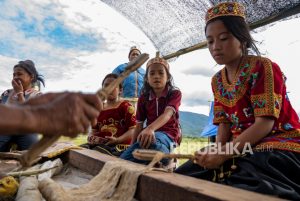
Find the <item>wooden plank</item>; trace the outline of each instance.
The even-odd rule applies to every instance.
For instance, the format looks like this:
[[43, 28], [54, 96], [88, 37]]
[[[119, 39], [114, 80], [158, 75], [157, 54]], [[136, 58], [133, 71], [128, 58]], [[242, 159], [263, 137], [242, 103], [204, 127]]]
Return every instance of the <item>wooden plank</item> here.
[[80, 169], [81, 170], [86, 172], [94, 176], [97, 175], [104, 165], [106, 161], [116, 160], [120, 160], [118, 158], [112, 157], [108, 155], [102, 154], [96, 151], [87, 149], [82, 149], [84, 150], [70, 150], [67, 156], [69, 164]]
[[[174, 173], [150, 172], [140, 176], [135, 197], [141, 201], [178, 201], [187, 200], [192, 201], [209, 200], [213, 201], [226, 200], [235, 200], [246, 201], [259, 200], [270, 201], [281, 200], [278, 198], [244, 190], [203, 180], [185, 176]], [[116, 160], [120, 160], [120, 159], [106, 155], [100, 153], [92, 150], [71, 150], [68, 154], [69, 163], [74, 166], [95, 176], [101, 169], [107, 161]]]

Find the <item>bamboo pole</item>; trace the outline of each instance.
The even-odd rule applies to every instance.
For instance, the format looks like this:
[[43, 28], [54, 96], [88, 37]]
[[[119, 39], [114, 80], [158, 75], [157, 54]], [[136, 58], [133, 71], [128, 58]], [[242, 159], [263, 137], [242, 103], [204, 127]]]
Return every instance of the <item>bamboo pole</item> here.
[[173, 53], [169, 54], [165, 56], [162, 57], [167, 60], [172, 58], [177, 57], [184, 54], [194, 51], [199, 49], [206, 48], [207, 42], [205, 41], [203, 42], [201, 42], [195, 45], [185, 48], [179, 50]]

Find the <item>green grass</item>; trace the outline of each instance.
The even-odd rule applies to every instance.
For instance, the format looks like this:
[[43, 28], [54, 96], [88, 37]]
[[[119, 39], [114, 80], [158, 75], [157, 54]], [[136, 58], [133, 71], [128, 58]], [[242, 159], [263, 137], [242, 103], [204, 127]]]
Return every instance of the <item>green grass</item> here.
[[[188, 137], [184, 137], [179, 147], [177, 147], [174, 151], [174, 153], [187, 154], [194, 154], [194, 152], [208, 145], [208, 139], [206, 138], [198, 138], [192, 137], [194, 138]], [[179, 159], [179, 165], [180, 165], [187, 161], [187, 159]]]
[[205, 146], [208, 145], [208, 141], [207, 138], [192, 138], [188, 137], [186, 138], [184, 137], [180, 145], [174, 151], [175, 153], [186, 154], [192, 154], [196, 151]]
[[71, 138], [62, 136], [59, 140], [60, 141], [72, 141], [74, 144], [79, 145], [87, 143], [87, 135], [79, 135], [79, 136], [75, 138]]

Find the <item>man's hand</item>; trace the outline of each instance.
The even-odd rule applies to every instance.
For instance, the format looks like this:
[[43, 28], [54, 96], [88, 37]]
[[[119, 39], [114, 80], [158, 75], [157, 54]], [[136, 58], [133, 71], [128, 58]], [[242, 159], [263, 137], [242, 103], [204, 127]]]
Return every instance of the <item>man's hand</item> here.
[[210, 169], [215, 169], [220, 167], [228, 158], [229, 157], [223, 154], [212, 154], [199, 151], [196, 151], [195, 154], [195, 159], [194, 159], [197, 164], [205, 168]]
[[72, 137], [76, 137], [80, 133], [86, 133], [91, 124], [96, 126], [98, 114], [102, 109], [102, 103], [98, 96], [93, 94], [71, 93], [66, 92], [64, 93], [55, 93], [42, 95], [30, 100], [24, 104], [29, 107], [33, 115], [31, 124], [37, 127], [37, 131], [47, 135], [64, 135]]

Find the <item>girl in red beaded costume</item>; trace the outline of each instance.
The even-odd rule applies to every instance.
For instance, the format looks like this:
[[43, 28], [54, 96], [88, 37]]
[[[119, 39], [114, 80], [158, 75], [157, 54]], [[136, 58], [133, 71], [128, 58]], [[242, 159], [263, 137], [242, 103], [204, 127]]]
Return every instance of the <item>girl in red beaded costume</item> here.
[[[214, 124], [218, 125], [217, 146], [221, 152], [212, 153], [200, 151], [195, 154], [195, 163], [190, 161], [177, 169], [178, 173], [205, 179], [211, 179], [217, 182], [257, 192], [270, 194], [289, 199], [300, 199], [300, 176], [295, 172], [300, 170], [300, 125], [298, 116], [292, 107], [287, 95], [285, 82], [286, 78], [277, 64], [266, 58], [260, 56], [251, 36], [245, 20], [244, 7], [237, 3], [221, 3], [207, 11], [205, 32], [210, 52], [216, 62], [226, 66], [212, 77], [212, 88], [214, 96]], [[251, 150], [245, 155], [223, 154], [229, 146], [226, 146], [230, 141], [237, 151], [242, 152], [247, 144]], [[247, 52], [248, 48], [252, 48], [258, 56], [250, 56]]]
[[[111, 94], [109, 94], [105, 102], [104, 101], [103, 109], [100, 113], [97, 120], [97, 125], [92, 128], [92, 133], [89, 134], [88, 139], [88, 144], [83, 145], [83, 147], [91, 148], [110, 155], [119, 155], [130, 145], [136, 123], [135, 110], [133, 106], [127, 101], [120, 99], [120, 95], [122, 91], [122, 83], [119, 86], [115, 88]], [[118, 77], [118, 75], [112, 73], [105, 76], [102, 83], [102, 87], [106, 87]]]

